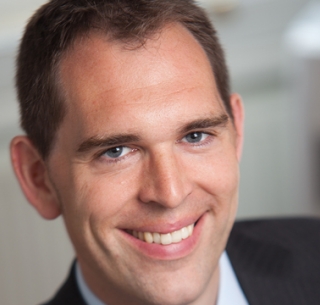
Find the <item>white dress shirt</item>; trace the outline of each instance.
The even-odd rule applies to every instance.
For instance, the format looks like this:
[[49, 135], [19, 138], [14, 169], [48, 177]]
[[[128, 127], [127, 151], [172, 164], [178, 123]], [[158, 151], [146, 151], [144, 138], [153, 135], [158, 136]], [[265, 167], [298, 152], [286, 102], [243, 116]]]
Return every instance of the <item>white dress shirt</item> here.
[[217, 305], [249, 305], [249, 304], [241, 288], [236, 276], [226, 252], [223, 252], [219, 262], [220, 270], [220, 282], [217, 303]]
[[[220, 282], [217, 302], [216, 305], [249, 305], [245, 297], [243, 292], [237, 279], [226, 252], [223, 252], [219, 262], [220, 270]], [[76, 280], [81, 294], [83, 298], [88, 305], [108, 305], [103, 303], [100, 299], [96, 297], [86, 284], [81, 271], [80, 267], [78, 263], [76, 263]]]

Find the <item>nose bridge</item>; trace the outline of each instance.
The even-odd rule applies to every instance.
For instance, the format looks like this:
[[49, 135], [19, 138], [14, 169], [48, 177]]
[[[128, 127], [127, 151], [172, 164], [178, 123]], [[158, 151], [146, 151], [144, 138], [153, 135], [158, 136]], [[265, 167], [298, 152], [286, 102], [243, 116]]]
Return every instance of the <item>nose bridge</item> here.
[[144, 172], [144, 182], [140, 194], [140, 198], [144, 203], [153, 202], [169, 208], [173, 208], [181, 204], [191, 191], [191, 185], [188, 180], [182, 163], [174, 149], [160, 149], [155, 152], [150, 154], [149, 161]]

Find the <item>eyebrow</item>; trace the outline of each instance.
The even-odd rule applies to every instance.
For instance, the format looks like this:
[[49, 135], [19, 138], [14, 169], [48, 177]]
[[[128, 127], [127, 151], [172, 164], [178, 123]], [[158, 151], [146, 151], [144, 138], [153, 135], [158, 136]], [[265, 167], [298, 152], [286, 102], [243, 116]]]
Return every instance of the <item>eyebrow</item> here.
[[132, 134], [121, 134], [117, 135], [113, 135], [109, 137], [105, 138], [102, 138], [92, 137], [86, 140], [80, 144], [77, 150], [78, 153], [83, 153], [95, 148], [113, 146], [121, 146], [129, 142], [136, 142], [140, 140], [141, 139], [137, 136]]
[[[91, 150], [95, 148], [107, 147], [116, 146], [121, 146], [131, 142], [136, 142], [140, 141], [140, 137], [134, 134], [115, 134], [117, 135], [112, 135], [104, 138], [104, 137], [99, 138], [94, 136], [86, 140], [80, 144], [77, 150], [77, 153], [84, 153]], [[182, 133], [187, 133], [193, 130], [198, 129], [211, 128], [219, 126], [225, 126], [229, 119], [228, 115], [224, 114], [216, 117], [200, 119], [191, 122], [179, 129], [179, 133], [184, 134]]]
[[229, 120], [229, 116], [226, 114], [222, 114], [219, 116], [208, 118], [200, 119], [193, 121], [182, 127], [179, 131], [183, 134], [183, 133], [187, 133], [191, 131], [196, 129], [200, 129], [211, 128], [221, 126], [226, 126]]

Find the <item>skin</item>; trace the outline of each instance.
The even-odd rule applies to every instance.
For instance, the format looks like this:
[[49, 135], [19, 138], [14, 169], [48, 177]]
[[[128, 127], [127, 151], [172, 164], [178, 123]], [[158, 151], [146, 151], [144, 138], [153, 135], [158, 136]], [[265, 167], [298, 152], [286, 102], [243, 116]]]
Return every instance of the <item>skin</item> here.
[[[78, 41], [62, 60], [60, 74], [68, 108], [67, 114], [57, 133], [55, 145], [48, 159], [44, 162], [26, 136], [16, 137], [11, 144], [12, 161], [17, 176], [27, 198], [44, 218], [52, 219], [62, 214], [86, 281], [94, 293], [107, 304], [190, 304], [213, 305], [217, 297], [219, 278], [218, 260], [225, 247], [236, 214], [239, 182], [238, 166], [241, 154], [243, 111], [240, 97], [235, 94], [230, 97], [234, 119], [221, 120], [227, 113], [220, 98], [209, 62], [203, 50], [190, 33], [178, 24], [166, 27], [155, 37], [139, 48], [130, 49], [118, 42], [109, 42], [105, 37], [95, 34]], [[192, 223], [199, 220], [193, 237], [180, 245], [162, 246], [165, 251], [152, 250], [126, 232], [130, 230], [167, 233]], [[123, 151], [119, 158], [110, 158], [110, 151], [115, 146]], [[199, 140], [191, 141], [190, 135], [195, 132]], [[209, 124], [198, 124], [204, 121]]]

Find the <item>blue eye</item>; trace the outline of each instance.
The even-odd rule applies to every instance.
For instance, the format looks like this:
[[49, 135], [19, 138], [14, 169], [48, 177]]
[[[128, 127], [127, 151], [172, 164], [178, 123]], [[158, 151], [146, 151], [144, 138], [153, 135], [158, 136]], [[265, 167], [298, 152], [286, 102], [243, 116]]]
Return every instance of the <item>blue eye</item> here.
[[186, 142], [191, 143], [198, 143], [204, 140], [204, 139], [209, 135], [202, 132], [193, 132], [185, 136], [185, 138]]
[[133, 150], [128, 147], [122, 146], [117, 146], [119, 147], [114, 147], [110, 149], [109, 149], [103, 154], [110, 158], [115, 159], [121, 157], [122, 157], [127, 154], [131, 152]]

